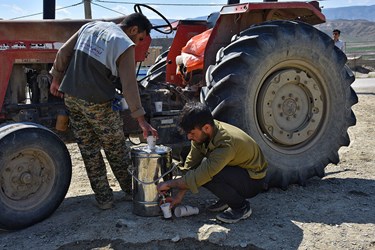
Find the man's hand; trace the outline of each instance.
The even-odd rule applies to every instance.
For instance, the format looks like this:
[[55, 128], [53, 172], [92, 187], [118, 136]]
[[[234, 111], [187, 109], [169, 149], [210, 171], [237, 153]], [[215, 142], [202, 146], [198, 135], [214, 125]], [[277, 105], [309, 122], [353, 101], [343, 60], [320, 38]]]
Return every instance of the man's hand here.
[[172, 197], [171, 206], [172, 207], [174, 207], [181, 203], [185, 194], [187, 190], [185, 189], [181, 190], [180, 189], [176, 196]]
[[179, 189], [179, 190], [176, 196], [172, 197], [168, 197], [167, 196], [166, 201], [171, 203], [171, 207], [173, 207], [181, 203], [182, 200], [188, 188], [182, 178], [178, 178], [178, 179], [169, 180], [165, 182], [162, 182], [157, 185], [157, 188], [158, 192], [164, 195], [166, 195], [167, 191], [168, 191], [172, 188], [176, 188]]
[[137, 118], [139, 126], [140, 126], [143, 132], [143, 137], [146, 139], [150, 131], [154, 137], [158, 138], [158, 134], [157, 130], [152, 127], [144, 118], [144, 116], [140, 116], [142, 117]]
[[166, 195], [168, 191], [169, 191], [171, 187], [169, 186], [168, 182], [162, 182], [158, 184], [157, 187], [157, 191], [162, 194], [165, 195]]
[[63, 98], [64, 94], [58, 90], [60, 85], [60, 84], [57, 80], [53, 79], [51, 84], [50, 89], [51, 94], [58, 97]]

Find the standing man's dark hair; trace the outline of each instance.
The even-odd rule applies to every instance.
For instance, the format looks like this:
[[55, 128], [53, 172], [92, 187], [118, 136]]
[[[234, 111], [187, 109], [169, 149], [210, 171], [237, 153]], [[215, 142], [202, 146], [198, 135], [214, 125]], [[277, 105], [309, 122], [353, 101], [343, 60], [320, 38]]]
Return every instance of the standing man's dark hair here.
[[210, 124], [208, 125], [214, 126], [214, 119], [209, 108], [205, 105], [199, 102], [188, 102], [184, 107], [181, 114], [179, 122], [179, 126], [185, 133], [189, 133], [192, 130], [196, 128], [201, 128], [206, 124]]
[[152, 25], [148, 19], [147, 17], [140, 13], [132, 13], [124, 18], [120, 25], [126, 28], [134, 26], [137, 26], [138, 28], [138, 32], [140, 33], [144, 31], [146, 31], [147, 35], [149, 35], [152, 27]]
[[341, 31], [337, 29], [335, 29], [334, 28], [333, 33], [338, 33], [339, 36], [341, 33]]

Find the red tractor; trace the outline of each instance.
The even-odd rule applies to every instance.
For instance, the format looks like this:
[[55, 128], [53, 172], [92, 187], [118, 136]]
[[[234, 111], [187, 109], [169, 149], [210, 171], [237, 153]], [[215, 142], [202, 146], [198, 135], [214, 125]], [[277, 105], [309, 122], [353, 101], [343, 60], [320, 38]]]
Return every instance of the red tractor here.
[[[168, 26], [167, 30], [176, 32], [169, 50], [160, 55], [144, 79], [139, 81], [142, 101], [150, 123], [158, 129], [160, 137], [158, 143], [170, 146], [183, 159], [187, 140], [177, 132], [176, 121], [182, 106], [189, 101], [201, 101], [209, 106], [215, 118], [238, 126], [252, 136], [261, 147], [269, 163], [268, 186], [285, 188], [294, 183], [305, 185], [306, 180], [314, 176], [323, 177], [326, 164], [339, 162], [338, 148], [349, 145], [350, 141], [347, 130], [357, 122], [351, 106], [357, 102], [357, 97], [350, 85], [355, 77], [347, 66], [345, 54], [335, 46], [331, 38], [312, 26], [326, 21], [317, 2], [284, 2], [240, 3], [236, 1], [229, 1], [220, 11], [210, 15], [207, 20], [183, 20], [172, 23], [162, 16], [166, 24], [155, 28], [164, 33], [163, 26]], [[72, 21], [43, 20], [39, 21], [0, 21], [0, 228], [10, 230], [23, 228], [34, 224], [46, 218], [53, 213], [63, 200], [70, 185], [72, 165], [69, 153], [64, 143], [71, 141], [70, 130], [62, 132], [55, 129], [57, 117], [66, 112], [63, 100], [52, 96], [49, 92], [51, 77], [48, 73], [59, 47], [88, 20]], [[122, 111], [125, 133], [131, 135], [140, 133], [137, 123], [131, 119], [127, 111]], [[151, 40], [147, 40], [145, 44], [137, 49], [136, 61], [143, 61]], [[163, 111], [157, 113], [153, 104], [157, 101], [163, 101]], [[135, 6], [136, 11], [151, 7], [140, 4]], [[121, 18], [112, 21], [119, 22]]]

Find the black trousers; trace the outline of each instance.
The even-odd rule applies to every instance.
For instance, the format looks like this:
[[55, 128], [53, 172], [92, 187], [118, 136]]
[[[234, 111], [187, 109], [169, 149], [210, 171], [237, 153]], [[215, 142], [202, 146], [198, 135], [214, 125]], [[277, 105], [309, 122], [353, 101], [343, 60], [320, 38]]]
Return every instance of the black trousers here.
[[264, 186], [264, 182], [265, 178], [259, 180], [250, 178], [247, 170], [239, 167], [226, 166], [216, 175], [215, 175], [211, 181], [202, 186], [210, 191], [220, 199], [228, 204], [228, 206], [234, 209], [240, 208], [246, 204], [245, 201], [247, 198], [251, 198], [262, 192]]

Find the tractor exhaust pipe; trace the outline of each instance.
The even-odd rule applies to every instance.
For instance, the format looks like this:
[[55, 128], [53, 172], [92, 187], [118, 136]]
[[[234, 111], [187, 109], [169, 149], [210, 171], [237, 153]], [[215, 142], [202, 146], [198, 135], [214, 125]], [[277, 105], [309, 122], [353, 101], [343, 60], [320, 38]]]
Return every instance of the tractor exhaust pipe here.
[[43, 19], [55, 19], [55, 12], [56, 0], [43, 0]]
[[[236, 4], [240, 3], [240, 0], [228, 0], [227, 3], [228, 5], [232, 4]], [[263, 0], [263, 2], [276, 2], [279, 0]]]

